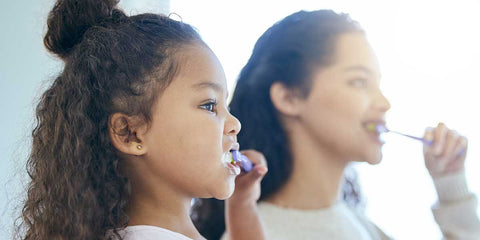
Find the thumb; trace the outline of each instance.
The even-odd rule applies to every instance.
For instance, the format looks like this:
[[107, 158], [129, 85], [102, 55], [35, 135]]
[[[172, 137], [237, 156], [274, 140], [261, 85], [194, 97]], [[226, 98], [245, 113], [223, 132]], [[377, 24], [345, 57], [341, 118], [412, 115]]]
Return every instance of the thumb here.
[[254, 167], [251, 171], [255, 171], [262, 176], [265, 175], [268, 170], [267, 165], [266, 159], [262, 153], [254, 150], [248, 149], [250, 150], [245, 150], [241, 151], [241, 158], [245, 159], [247, 162], [251, 162], [252, 163]]
[[257, 165], [250, 171], [251, 172], [245, 173], [239, 179], [238, 178], [239, 184], [246, 185], [252, 185], [257, 182], [260, 182], [268, 171], [268, 170], [265, 165]]

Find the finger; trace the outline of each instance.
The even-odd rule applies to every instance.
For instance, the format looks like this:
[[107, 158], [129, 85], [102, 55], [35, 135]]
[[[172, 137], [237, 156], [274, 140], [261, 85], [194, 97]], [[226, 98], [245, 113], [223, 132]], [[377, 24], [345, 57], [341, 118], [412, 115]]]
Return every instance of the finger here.
[[462, 136], [459, 136], [458, 140], [457, 138], [457, 142], [456, 145], [454, 149], [454, 153], [456, 157], [465, 157], [465, 156], [467, 152], [468, 145], [468, 141], [466, 137]]
[[[434, 139], [434, 128], [430, 127], [427, 127], [425, 130], [424, 136], [423, 137], [424, 139], [433, 143]], [[424, 154], [431, 154], [433, 151], [433, 145], [430, 145], [424, 144], [423, 147]]]
[[459, 136], [457, 132], [453, 130], [448, 130], [446, 135], [445, 140], [444, 148], [442, 154], [441, 153], [442, 158], [449, 159], [455, 158], [454, 153], [453, 153], [457, 144], [457, 140], [459, 139]]
[[268, 170], [265, 166], [255, 166], [253, 170], [247, 173], [245, 172], [237, 177], [236, 181], [236, 185], [239, 186], [244, 186], [244, 187], [248, 186], [252, 186], [256, 183], [262, 180]]
[[436, 168], [441, 170], [442, 172], [445, 171], [447, 167], [450, 163], [455, 162], [456, 157], [454, 153], [453, 153], [458, 139], [459, 137], [456, 131], [447, 129], [447, 130], [444, 137], [444, 143], [442, 151], [438, 158], [436, 160]]
[[248, 173], [245, 174], [245, 176], [238, 180], [240, 181], [244, 184], [250, 184], [261, 180], [265, 175], [268, 171], [267, 164], [265, 158], [263, 154], [257, 151], [253, 150], [244, 150], [240, 152], [247, 157], [248, 157], [250, 161], [254, 164], [254, 166], [253, 170]]
[[263, 154], [262, 153], [255, 150], [248, 149], [250, 150], [242, 150], [241, 153], [247, 157], [255, 166], [259, 165], [267, 167], [267, 163], [265, 158]]
[[462, 136], [459, 136], [457, 143], [454, 150], [452, 154], [452, 157], [456, 160], [449, 162], [449, 163], [446, 167], [446, 169], [447, 173], [451, 173], [461, 171], [465, 166], [465, 162], [468, 145], [468, 142], [466, 138]]
[[439, 156], [442, 154], [445, 142], [447, 131], [448, 130], [444, 123], [439, 123], [435, 129], [434, 134], [433, 153], [435, 156]]

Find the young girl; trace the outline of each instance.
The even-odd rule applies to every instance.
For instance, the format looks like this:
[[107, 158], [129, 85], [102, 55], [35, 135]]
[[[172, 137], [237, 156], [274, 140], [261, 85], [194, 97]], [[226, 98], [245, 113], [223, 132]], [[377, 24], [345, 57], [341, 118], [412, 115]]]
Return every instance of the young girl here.
[[[64, 69], [42, 96], [37, 108], [37, 125], [33, 132], [33, 146], [28, 162], [28, 170], [31, 180], [23, 211], [23, 223], [19, 228], [19, 237], [23, 239], [146, 239], [203, 239], [192, 223], [189, 216], [191, 200], [195, 197], [225, 199], [231, 196], [240, 170], [238, 166], [230, 163], [231, 151], [239, 149], [236, 137], [240, 130], [240, 123], [227, 109], [227, 88], [224, 72], [217, 58], [191, 26], [160, 15], [144, 14], [129, 16], [116, 7], [117, 0], [58, 0], [49, 15], [48, 28], [44, 41], [46, 48], [61, 58], [65, 64]], [[231, 229], [233, 238], [253, 239], [263, 237], [256, 213], [255, 202], [260, 195], [259, 182], [267, 170], [262, 154], [252, 150], [242, 152], [256, 165], [250, 173], [242, 173], [237, 182], [239, 188], [229, 201], [227, 228]]]
[[[269, 171], [262, 182], [262, 192], [258, 209], [268, 239], [357, 239], [361, 240], [390, 239], [360, 211], [355, 208], [359, 198], [358, 191], [348, 178], [345, 182], [344, 172], [350, 162], [380, 163], [382, 156], [381, 149], [383, 144], [378, 133], [368, 128], [372, 124], [385, 124], [385, 115], [391, 106], [380, 90], [380, 72], [375, 55], [359, 25], [345, 14], [338, 14], [330, 10], [302, 11], [290, 15], [268, 29], [259, 39], [247, 64], [240, 74], [230, 106], [232, 111], [242, 122], [243, 129], [238, 139], [242, 146], [262, 151], [268, 160]], [[425, 163], [435, 184], [439, 199], [432, 209], [436, 220], [442, 231], [445, 239], [477, 239], [480, 235], [480, 223], [476, 214], [476, 198], [468, 189], [463, 171], [467, 147], [466, 138], [449, 129], [442, 123], [435, 128], [428, 129], [423, 137], [434, 144], [424, 147]], [[216, 221], [223, 222], [218, 213], [223, 211], [217, 201], [210, 200], [197, 201], [195, 208], [195, 223], [203, 234], [211, 239], [219, 238], [224, 231]]]

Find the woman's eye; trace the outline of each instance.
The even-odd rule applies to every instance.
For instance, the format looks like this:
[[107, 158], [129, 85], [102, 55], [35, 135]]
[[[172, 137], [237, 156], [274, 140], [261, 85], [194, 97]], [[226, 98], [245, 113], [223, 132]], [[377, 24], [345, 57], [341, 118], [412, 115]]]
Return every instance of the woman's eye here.
[[200, 106], [201, 108], [210, 112], [215, 112], [217, 103], [212, 101], [213, 102], [209, 102], [204, 104]]
[[350, 85], [355, 87], [362, 88], [366, 86], [367, 85], [367, 81], [366, 79], [358, 78], [360, 79], [356, 79], [349, 81]]

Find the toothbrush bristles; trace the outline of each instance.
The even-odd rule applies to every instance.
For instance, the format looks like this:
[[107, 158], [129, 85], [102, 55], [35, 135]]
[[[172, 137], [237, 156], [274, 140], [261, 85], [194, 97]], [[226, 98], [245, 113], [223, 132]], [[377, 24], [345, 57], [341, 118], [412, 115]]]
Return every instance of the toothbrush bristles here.
[[375, 123], [368, 123], [366, 126], [367, 130], [368, 130], [372, 132], [377, 132], [376, 125]]
[[379, 133], [383, 133], [388, 132], [388, 130], [384, 124], [378, 123], [368, 123], [366, 126], [367, 130], [371, 131], [372, 132]]

